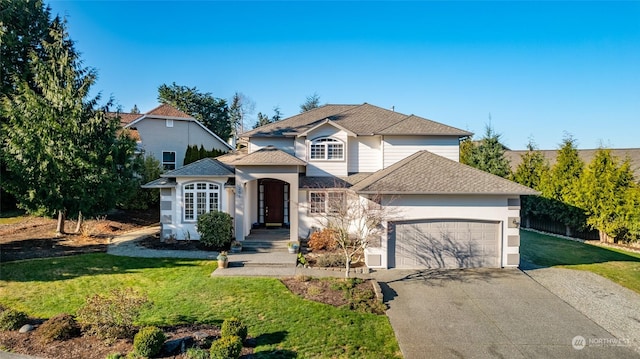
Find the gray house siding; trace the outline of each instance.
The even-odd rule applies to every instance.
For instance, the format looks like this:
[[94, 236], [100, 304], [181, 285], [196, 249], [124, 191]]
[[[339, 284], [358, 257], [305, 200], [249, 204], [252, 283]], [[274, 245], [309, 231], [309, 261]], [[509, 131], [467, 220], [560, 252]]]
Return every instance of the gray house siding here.
[[172, 120], [173, 127], [168, 127], [166, 119], [158, 119], [148, 118], [138, 122], [135, 126], [139, 133], [145, 155], [152, 155], [161, 162], [165, 151], [175, 152], [176, 156], [175, 168], [182, 168], [187, 146], [191, 145], [204, 146], [205, 149], [210, 150], [214, 148], [218, 150], [228, 151], [230, 149], [223, 143], [217, 139], [195, 122], [182, 120]]

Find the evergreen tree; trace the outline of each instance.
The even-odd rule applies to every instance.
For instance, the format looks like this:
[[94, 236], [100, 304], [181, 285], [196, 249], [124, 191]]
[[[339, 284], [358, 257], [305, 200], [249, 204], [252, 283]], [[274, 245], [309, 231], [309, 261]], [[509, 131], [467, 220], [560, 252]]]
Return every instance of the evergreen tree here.
[[472, 136], [469, 136], [460, 141], [459, 146], [459, 162], [468, 165], [472, 166], [472, 155], [474, 151], [476, 146], [473, 140]]
[[[530, 141], [527, 146], [528, 151], [521, 156], [521, 161], [512, 177], [514, 181], [536, 190], [540, 190], [540, 183], [542, 178], [548, 176], [550, 168], [548, 162], [544, 156], [536, 147], [534, 143]], [[540, 196], [522, 196], [521, 211], [521, 217], [524, 219], [526, 227], [530, 227], [529, 222], [532, 216], [540, 215], [544, 209]]]
[[547, 207], [545, 210], [550, 217], [563, 223], [567, 226], [567, 234], [570, 235], [569, 228], [583, 229], [586, 224], [586, 218], [583, 210], [579, 208], [580, 179], [583, 173], [584, 163], [580, 158], [575, 144], [575, 140], [570, 136], [565, 136], [562, 144], [558, 152], [556, 162], [550, 171], [548, 176], [543, 177], [540, 184], [540, 188], [543, 197], [550, 200], [545, 202]]
[[580, 183], [580, 192], [579, 205], [587, 212], [587, 224], [592, 228], [599, 230], [601, 241], [620, 240], [629, 240], [629, 218], [633, 218], [633, 213], [626, 213], [630, 210], [635, 211], [626, 202], [634, 199], [629, 194], [635, 185], [629, 160], [620, 163], [619, 159], [613, 156], [610, 150], [600, 148], [596, 153], [594, 158], [585, 170]]
[[118, 119], [107, 117], [105, 109], [96, 109], [100, 97], [88, 98], [91, 85], [95, 84], [96, 76], [95, 70], [81, 67], [79, 58], [67, 33], [64, 22], [57, 18], [51, 24], [49, 35], [51, 40], [42, 42], [43, 56], [34, 51], [30, 51], [30, 61], [34, 82], [32, 87], [27, 81], [21, 81], [13, 94], [4, 98], [1, 106], [3, 114], [8, 120], [1, 129], [7, 136], [3, 147], [10, 178], [8, 190], [18, 198], [20, 206], [30, 212], [39, 212], [52, 215], [58, 213], [58, 233], [64, 233], [64, 220], [67, 213], [89, 215], [112, 208], [120, 198], [121, 188], [126, 184], [130, 184], [128, 175], [132, 166], [129, 162], [136, 146], [133, 141], [125, 136], [117, 137]]
[[168, 104], [192, 116], [221, 138], [226, 140], [232, 135], [232, 125], [230, 119], [229, 109], [225, 100], [220, 98], [216, 98], [210, 93], [202, 93], [195, 87], [180, 86], [174, 83], [171, 85], [162, 84], [158, 89], [158, 100], [162, 103]]
[[[40, 0], [0, 0], [0, 99], [6, 96], [12, 96], [17, 89], [20, 82], [27, 82], [32, 89], [34, 85], [33, 73], [30, 61], [32, 51], [42, 58], [43, 54], [41, 42], [49, 37], [50, 9]], [[5, 191], [10, 179], [8, 175], [2, 147], [0, 145], [0, 212], [7, 208], [16, 208], [16, 198]], [[0, 112], [0, 127], [9, 120]], [[5, 142], [5, 132], [0, 130], [0, 144]]]
[[303, 113], [316, 108], [320, 107], [320, 99], [319, 94], [315, 93], [307, 97], [305, 101], [301, 106], [300, 104], [300, 113]]
[[468, 164], [474, 167], [501, 177], [508, 177], [511, 173], [509, 162], [504, 155], [505, 147], [500, 142], [500, 135], [495, 133], [491, 127], [487, 125], [484, 137], [480, 141], [479, 145], [472, 147], [471, 153], [468, 160]]

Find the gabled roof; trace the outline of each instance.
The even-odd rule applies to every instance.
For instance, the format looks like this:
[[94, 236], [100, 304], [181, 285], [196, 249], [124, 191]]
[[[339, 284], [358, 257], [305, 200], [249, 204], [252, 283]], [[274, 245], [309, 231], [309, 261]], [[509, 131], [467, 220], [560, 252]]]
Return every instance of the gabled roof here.
[[174, 178], [160, 178], [155, 180], [141, 186], [143, 188], [172, 188], [176, 186], [176, 182]]
[[194, 118], [170, 105], [166, 104], [162, 104], [145, 114], [148, 116], [155, 116], [153, 117], [159, 116], [166, 117], [181, 118], [185, 118], [189, 119]]
[[161, 177], [169, 178], [182, 177], [234, 177], [235, 175], [234, 171], [216, 159], [210, 158], [205, 158], [186, 165], [178, 169], [170, 171], [161, 175]]
[[362, 173], [357, 173], [344, 177], [310, 176], [302, 176], [299, 180], [299, 188], [304, 189], [343, 189], [350, 188], [354, 185], [373, 174], [371, 173], [360, 172]]
[[142, 115], [143, 114], [127, 113], [123, 113], [111, 112], [107, 114], [112, 117], [120, 116], [119, 117], [121, 126], [124, 126], [128, 124], [141, 117]]
[[359, 136], [389, 134], [405, 134], [411, 128], [410, 135], [442, 135], [463, 137], [471, 135], [470, 132], [462, 130], [420, 117], [412, 115], [407, 115], [364, 103], [360, 105], [326, 105], [255, 129], [241, 134], [241, 137], [266, 137], [297, 136], [328, 120], [337, 125]]
[[307, 163], [294, 156], [272, 146], [268, 146], [256, 151], [236, 160], [232, 164], [233, 166], [250, 165], [257, 165], [266, 166], [290, 165], [305, 166]]
[[360, 193], [401, 194], [467, 194], [490, 195], [534, 195], [539, 193], [530, 188], [432, 153], [428, 151], [420, 151], [389, 167], [373, 174], [355, 185], [351, 189]]
[[146, 119], [162, 119], [160, 120], [168, 119], [192, 122], [201, 128], [219, 141], [229, 149], [233, 149], [233, 147], [226, 142], [196, 119], [177, 109], [167, 104], [161, 104], [161, 105], [141, 116], [123, 126], [125, 128], [135, 128], [136, 124]]

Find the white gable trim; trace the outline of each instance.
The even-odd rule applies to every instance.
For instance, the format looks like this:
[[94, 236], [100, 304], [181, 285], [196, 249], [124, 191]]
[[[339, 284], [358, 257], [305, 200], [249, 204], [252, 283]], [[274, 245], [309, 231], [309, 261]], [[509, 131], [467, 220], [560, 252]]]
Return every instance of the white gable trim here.
[[306, 137], [310, 133], [322, 126], [326, 124], [328, 124], [344, 132], [350, 137], [357, 137], [357, 135], [353, 132], [347, 129], [328, 119], [325, 119], [324, 121], [297, 135], [297, 137]]

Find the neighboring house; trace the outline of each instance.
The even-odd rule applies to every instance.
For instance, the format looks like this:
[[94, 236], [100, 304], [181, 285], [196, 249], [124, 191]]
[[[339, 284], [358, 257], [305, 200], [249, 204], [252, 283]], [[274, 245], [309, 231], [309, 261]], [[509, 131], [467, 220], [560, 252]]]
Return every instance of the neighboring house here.
[[227, 212], [234, 216], [236, 240], [243, 241], [254, 226], [290, 228], [290, 240], [308, 237], [312, 227], [319, 227], [323, 212], [329, 211], [329, 202], [343, 200], [345, 191], [357, 194], [362, 199], [380, 196], [379, 204], [393, 208], [395, 215], [386, 223], [387, 233], [365, 250], [366, 264], [372, 268], [495, 267], [510, 267], [519, 265], [519, 222], [520, 196], [538, 193], [529, 188], [459, 163], [459, 141], [472, 133], [413, 115], [406, 115], [366, 104], [359, 105], [327, 105], [241, 134], [248, 147], [213, 159], [204, 159], [165, 174], [143, 187], [160, 189], [162, 237], [199, 238], [195, 228], [198, 215], [214, 209]]
[[147, 156], [151, 155], [161, 162], [164, 170], [173, 170], [182, 167], [186, 151], [188, 146], [203, 146], [207, 150], [215, 149], [225, 151], [231, 151], [232, 147], [194, 118], [167, 104], [163, 104], [145, 114], [118, 113], [123, 128], [130, 129], [133, 137], [138, 143], [138, 150]]
[[[611, 154], [621, 160], [627, 158], [630, 160], [631, 168], [634, 172], [636, 179], [640, 179], [640, 148], [615, 149], [615, 148], [611, 150]], [[510, 162], [512, 171], [515, 171], [522, 160], [522, 155], [526, 154], [529, 150], [505, 150], [505, 156]], [[595, 156], [597, 149], [578, 149], [578, 155], [587, 167]], [[555, 164], [558, 153], [558, 150], [539, 150], [548, 161], [551, 166]]]

